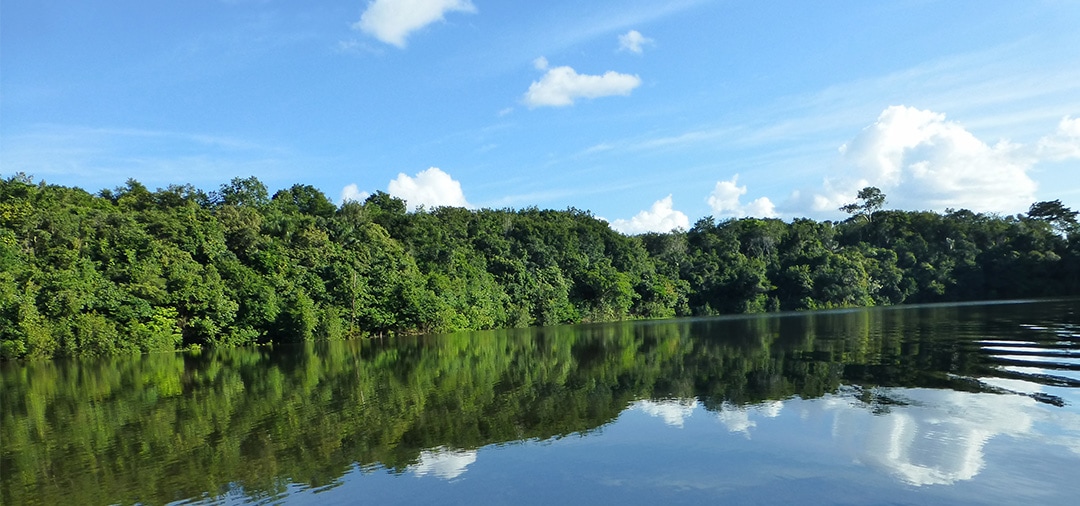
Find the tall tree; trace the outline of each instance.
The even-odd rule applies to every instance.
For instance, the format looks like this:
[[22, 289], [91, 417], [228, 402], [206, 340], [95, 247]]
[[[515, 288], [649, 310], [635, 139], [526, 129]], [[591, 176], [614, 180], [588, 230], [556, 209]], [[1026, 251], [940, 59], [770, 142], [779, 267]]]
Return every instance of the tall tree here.
[[858, 202], [847, 204], [838, 209], [857, 217], [861, 216], [868, 222], [872, 222], [873, 214], [882, 208], [886, 201], [886, 196], [879, 188], [870, 186], [862, 189], [857, 194]]
[[1063, 205], [1060, 200], [1034, 202], [1027, 213], [1030, 218], [1046, 221], [1057, 230], [1062, 233], [1067, 234], [1072, 231], [1076, 231], [1078, 227], [1078, 223], [1076, 217], [1078, 213]]

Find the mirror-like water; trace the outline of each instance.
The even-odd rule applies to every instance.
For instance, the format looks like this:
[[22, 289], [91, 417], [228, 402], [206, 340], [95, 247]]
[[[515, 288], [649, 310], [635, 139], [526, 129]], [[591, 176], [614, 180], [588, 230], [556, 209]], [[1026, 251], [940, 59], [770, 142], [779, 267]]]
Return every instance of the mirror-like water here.
[[765, 316], [589, 325], [145, 356], [102, 360], [1, 364], [2, 404], [0, 464], [3, 504], [252, 503], [320, 504], [385, 503], [765, 503], [1074, 504], [1080, 484], [1080, 300], [889, 308]]

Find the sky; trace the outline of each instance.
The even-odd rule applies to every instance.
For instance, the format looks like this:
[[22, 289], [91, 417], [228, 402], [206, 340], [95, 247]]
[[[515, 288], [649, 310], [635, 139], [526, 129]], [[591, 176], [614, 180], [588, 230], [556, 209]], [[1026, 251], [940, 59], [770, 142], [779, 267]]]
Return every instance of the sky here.
[[337, 203], [383, 190], [416, 207], [586, 209], [626, 234], [685, 228], [704, 216], [839, 219], [860, 188], [875, 185], [887, 195], [886, 209], [943, 211], [950, 208], [1006, 215], [1025, 212], [1033, 202], [1057, 199], [1080, 210], [1080, 2], [1064, 0], [722, 1], [694, 0], [615, 0], [520, 2], [477, 0], [331, 0], [316, 2], [237, 0], [146, 1], [4, 0], [0, 5], [0, 177], [26, 172], [37, 180], [99, 192], [134, 179], [152, 189], [186, 183], [210, 191], [236, 177], [257, 176], [272, 192], [298, 184], [311, 184]]

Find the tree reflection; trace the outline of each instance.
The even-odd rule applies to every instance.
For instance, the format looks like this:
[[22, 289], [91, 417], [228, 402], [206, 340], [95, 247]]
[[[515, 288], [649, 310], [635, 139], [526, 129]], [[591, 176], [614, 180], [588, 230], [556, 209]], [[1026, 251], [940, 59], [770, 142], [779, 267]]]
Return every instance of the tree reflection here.
[[[957, 480], [978, 471], [977, 450], [988, 435], [970, 434], [957, 447], [958, 463], [918, 461], [929, 413], [905, 408], [903, 417], [923, 416], [908, 430], [902, 417], [879, 417], [859, 430], [848, 429], [845, 418], [887, 413], [904, 400], [891, 394], [887, 387], [921, 387], [934, 395], [970, 399], [958, 392], [1002, 392], [975, 378], [998, 375], [993, 356], [982, 351], [975, 341], [1016, 327], [985, 315], [1008, 313], [1009, 307], [956, 306], [574, 326], [239, 349], [81, 361], [2, 364], [1, 466], [4, 504], [136, 503], [155, 504], [232, 492], [255, 498], [276, 498], [295, 485], [314, 488], [332, 486], [348, 471], [412, 473], [450, 479], [460, 476], [477, 457], [475, 450], [489, 444], [587, 433], [612, 421], [630, 405], [678, 426], [699, 406], [714, 412], [731, 431], [749, 433], [755, 418], [777, 417], [787, 399], [832, 396], [844, 385], [857, 385], [866, 415], [837, 415], [837, 424], [849, 440], [884, 440], [881, 431], [900, 435], [899, 448], [862, 447], [914, 484]], [[1023, 427], [1004, 428], [992, 420], [954, 418], [933, 429], [977, 430], [966, 419], [995, 434], [1022, 431]], [[999, 415], [1011, 421], [1023, 420], [1010, 403]], [[1060, 305], [1043, 308], [1048, 315], [1062, 314]], [[994, 406], [956, 406], [963, 410], [998, 409]], [[921, 478], [920, 469], [940, 470]], [[975, 399], [1007, 399], [989, 394]]]

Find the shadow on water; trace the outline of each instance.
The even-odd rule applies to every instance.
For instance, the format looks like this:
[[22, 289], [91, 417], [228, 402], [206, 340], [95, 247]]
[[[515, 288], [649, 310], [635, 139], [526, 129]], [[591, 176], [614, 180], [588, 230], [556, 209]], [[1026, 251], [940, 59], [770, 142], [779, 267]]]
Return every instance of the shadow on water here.
[[437, 458], [476, 459], [474, 449], [493, 444], [564, 437], [605, 427], [636, 400], [693, 399], [714, 411], [796, 397], [808, 400], [845, 391], [870, 413], [884, 413], [910, 402], [884, 386], [1023, 395], [1056, 407], [1069, 403], [1060, 389], [1080, 387], [1080, 303], [1074, 300], [1016, 304], [927, 306], [778, 315], [586, 325], [425, 336], [89, 360], [2, 364], [2, 417], [2, 504], [154, 504], [233, 493], [258, 501], [284, 497], [290, 487], [331, 488], [349, 471], [402, 473]]

